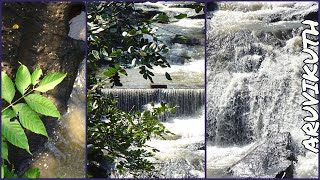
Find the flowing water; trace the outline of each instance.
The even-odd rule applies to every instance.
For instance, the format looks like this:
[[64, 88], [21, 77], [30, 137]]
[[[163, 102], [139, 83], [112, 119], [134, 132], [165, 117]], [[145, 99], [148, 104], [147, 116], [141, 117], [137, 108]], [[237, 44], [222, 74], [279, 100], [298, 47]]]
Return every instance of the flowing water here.
[[169, 119], [169, 121], [164, 123], [165, 127], [172, 132], [176, 134], [165, 139], [167, 140], [153, 139], [146, 144], [160, 150], [152, 160], [156, 165], [156, 170], [155, 175], [160, 178], [204, 178], [204, 171], [205, 165], [204, 160], [204, 123], [205, 121], [204, 116], [204, 112], [203, 108], [197, 112], [193, 115], [188, 117], [178, 117]]
[[[143, 3], [135, 3], [136, 10], [150, 11], [159, 13], [164, 12], [171, 18], [168, 24], [153, 23], [152, 28], [157, 29], [157, 36], [158, 40], [165, 43], [169, 48], [169, 52], [165, 55], [172, 68], [165, 68], [153, 67], [152, 71], [155, 75], [153, 78], [155, 84], [167, 85], [167, 89], [150, 89], [151, 84], [149, 80], [145, 80], [139, 72], [139, 68], [127, 69], [128, 77], [121, 76], [122, 87], [118, 87], [111, 89], [107, 87], [102, 91], [106, 94], [111, 93], [118, 97], [118, 107], [127, 112], [131, 110], [140, 111], [150, 107], [149, 103], [153, 102], [157, 104], [161, 102], [165, 102], [169, 104], [173, 102], [177, 106], [177, 113], [173, 115], [166, 115], [159, 117], [166, 127], [176, 135], [168, 136], [166, 141], [154, 138], [146, 144], [161, 150], [154, 157], [149, 160], [155, 163], [156, 170], [152, 173], [154, 177], [165, 178], [189, 178], [204, 177], [204, 121], [204, 69], [205, 65], [204, 60], [204, 21], [203, 16], [198, 17], [193, 9], [181, 7], [188, 3], [168, 2], [160, 2], [154, 3], [147, 2]], [[178, 43], [173, 41], [176, 35], [183, 35], [190, 39], [190, 43]], [[172, 17], [185, 12], [189, 18], [178, 20]], [[99, 77], [104, 78], [102, 73], [107, 67], [102, 67], [97, 74]], [[112, 177], [131, 177], [129, 174], [121, 175], [113, 174]], [[171, 75], [172, 81], [167, 80], [164, 73], [167, 72]], [[144, 35], [144, 39], [153, 40], [150, 36]]]
[[[137, 10], [163, 12], [167, 14], [170, 18], [170, 22], [167, 24], [153, 23], [152, 27], [157, 29], [157, 33], [156, 33], [158, 40], [165, 43], [170, 50], [165, 56], [172, 68], [153, 67], [152, 71], [155, 75], [153, 78], [155, 84], [164, 84], [168, 86], [168, 88], [204, 88], [204, 70], [205, 66], [204, 57], [204, 17], [195, 17], [197, 14], [194, 9], [182, 7], [176, 7], [187, 3], [169, 2], [159, 2], [153, 3], [147, 2], [145, 3], [136, 3], [135, 6]], [[150, 88], [151, 82], [143, 78], [139, 71], [138, 67], [127, 70], [128, 76], [121, 76], [121, 81], [123, 84], [122, 88]], [[191, 42], [187, 44], [179, 43], [173, 41], [176, 35], [181, 35], [190, 38]], [[180, 13], [185, 13], [189, 17], [179, 20], [172, 18]], [[165, 76], [165, 72], [168, 72], [173, 80], [171, 81], [167, 80]], [[152, 41], [147, 34], [143, 37]], [[107, 68], [102, 68], [100, 74]], [[203, 15], [203, 12], [198, 13]]]
[[104, 89], [103, 92], [107, 94], [110, 93], [118, 97], [118, 107], [122, 109], [127, 112], [131, 110], [138, 111], [144, 108], [145, 105], [151, 102], [157, 103], [162, 102], [166, 102], [169, 106], [172, 102], [179, 107], [176, 108], [177, 112], [172, 116], [187, 116], [192, 115], [196, 112], [200, 110], [204, 103], [204, 89]]
[[[103, 93], [111, 93], [119, 98], [118, 101], [118, 107], [126, 111], [135, 110], [149, 109], [150, 107], [149, 103], [153, 101], [156, 105], [160, 102], [173, 102], [178, 106], [177, 113], [173, 116], [166, 117], [161, 119], [167, 129], [176, 134], [174, 135], [166, 136], [166, 140], [154, 138], [146, 144], [160, 150], [160, 152], [155, 153], [155, 157], [150, 159], [150, 161], [154, 162], [156, 168], [152, 175], [161, 178], [197, 178], [204, 177], [204, 121], [205, 123], [203, 106], [204, 104], [204, 89], [105, 89]], [[119, 177], [130, 177], [131, 176], [126, 174]]]
[[[301, 144], [302, 140], [307, 138], [301, 128], [304, 123], [303, 118], [308, 115], [301, 109], [301, 104], [304, 100], [302, 94], [301, 83], [303, 60], [307, 58], [308, 54], [302, 53], [302, 43], [301, 32], [305, 28], [300, 22], [312, 12], [317, 12], [318, 4], [314, 2], [227, 2], [218, 4], [219, 10], [208, 13], [208, 36], [207, 83], [207, 130], [206, 134], [207, 140], [207, 177], [251, 177], [270, 178], [275, 177], [276, 173], [282, 171], [284, 167], [281, 154], [288, 150], [270, 151], [279, 148], [277, 142], [271, 143], [275, 139], [281, 140], [284, 133], [289, 132], [292, 140], [293, 152], [298, 161], [294, 166], [294, 177], [318, 177], [318, 155], [311, 152], [307, 152]], [[243, 166], [237, 168], [237, 163]], [[233, 174], [227, 173], [231, 169]]]
[[[40, 169], [41, 174], [41, 178], [83, 178], [87, 176], [85, 171], [86, 167], [86, 60], [83, 60], [79, 65], [77, 77], [76, 77], [70, 97], [67, 104], [68, 108], [66, 113], [62, 115], [62, 118], [58, 120], [58, 127], [54, 132], [52, 138], [51, 136], [45, 146], [45, 151], [41, 153], [36, 157], [34, 159], [32, 166]], [[70, 30], [68, 36], [76, 40], [85, 40], [85, 13], [82, 12], [70, 20]]]
[[85, 59], [80, 65], [77, 77], [74, 84], [72, 92], [68, 101], [68, 110], [59, 120], [59, 128], [54, 132], [54, 136], [49, 138], [49, 140], [46, 144], [46, 150], [35, 158], [32, 166], [39, 168], [41, 173], [41, 177], [46, 178], [84, 178], [86, 175], [85, 169], [86, 151], [86, 127], [86, 90], [86, 64]]

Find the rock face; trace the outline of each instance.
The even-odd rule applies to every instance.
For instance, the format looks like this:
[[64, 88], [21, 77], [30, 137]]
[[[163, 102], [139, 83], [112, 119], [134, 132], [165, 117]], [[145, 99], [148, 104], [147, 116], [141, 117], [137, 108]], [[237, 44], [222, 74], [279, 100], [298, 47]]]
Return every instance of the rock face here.
[[[284, 175], [287, 177], [293, 177], [294, 168], [293, 163], [294, 159], [294, 150], [292, 146], [290, 133], [280, 133], [270, 137], [264, 141], [260, 143], [257, 147], [252, 150], [244, 157], [239, 162], [235, 164], [227, 170], [229, 174], [233, 177], [261, 178], [271, 178], [278, 177]], [[286, 172], [285, 174], [282, 172]]]
[[[51, 2], [46, 3], [32, 2], [8, 2], [3, 3], [2, 12], [3, 21], [2, 32], [2, 67], [13, 79], [20, 62], [25, 65], [32, 71], [37, 67], [41, 67], [43, 73], [54, 72], [68, 73], [66, 79], [54, 89], [45, 94], [53, 100], [62, 115], [67, 109], [67, 104], [77, 73], [79, 65], [85, 56], [84, 51], [84, 43], [68, 37], [69, 27], [69, 20], [84, 11], [85, 7], [83, 3]], [[13, 163], [18, 173], [23, 171], [28, 167], [32, 157], [23, 150], [12, 147], [9, 147], [11, 156], [9, 155], [10, 162]], [[44, 144], [47, 140], [47, 138], [32, 133], [28, 133], [30, 149], [34, 155], [41, 151]], [[57, 126], [57, 119], [52, 118], [42, 117], [50, 137]], [[18, 29], [12, 29], [14, 24], [20, 25]], [[17, 94], [15, 98], [19, 98]]]

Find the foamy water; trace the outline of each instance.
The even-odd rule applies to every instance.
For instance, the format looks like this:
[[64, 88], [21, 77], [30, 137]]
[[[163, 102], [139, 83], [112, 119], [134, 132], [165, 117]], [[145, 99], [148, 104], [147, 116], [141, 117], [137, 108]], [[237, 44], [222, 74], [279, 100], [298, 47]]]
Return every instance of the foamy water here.
[[[300, 20], [293, 20], [293, 16], [299, 18], [318, 8], [312, 2], [226, 2], [218, 4], [221, 9], [208, 15], [212, 17], [208, 22], [209, 29], [208, 34], [208, 78], [207, 89], [208, 135], [210, 140], [207, 148], [208, 177], [232, 177], [226, 174], [226, 169], [242, 159], [249, 150], [270, 134], [290, 132], [298, 161], [295, 165], [295, 172], [294, 177], [305, 178], [318, 177], [318, 154], [307, 152], [301, 144], [302, 140], [306, 137], [304, 132], [300, 129], [304, 123], [303, 119], [306, 115], [302, 110], [301, 104], [304, 100], [301, 94], [301, 77], [303, 62], [309, 55], [301, 53], [302, 41], [300, 34], [303, 27]], [[267, 177], [274, 177], [276, 174], [263, 174]], [[252, 172], [242, 172], [242, 174], [249, 174]], [[277, 172], [284, 170], [278, 168]]]
[[[153, 69], [149, 70], [155, 74], [153, 78], [154, 84], [159, 84], [166, 85], [170, 88], [204, 88], [204, 71], [205, 67], [204, 60], [204, 18], [193, 19], [191, 18], [178, 19], [172, 18], [181, 13], [185, 13], [189, 17], [198, 15], [193, 8], [189, 8], [175, 7], [176, 5], [184, 3], [170, 2], [158, 2], [154, 3], [148, 2], [144, 3], [135, 3], [135, 8], [147, 11], [157, 11], [166, 13], [170, 17], [170, 22], [166, 24], [158, 23], [151, 23], [152, 28], [157, 29], [155, 34], [160, 43], [161, 41], [168, 46], [169, 52], [165, 54], [162, 54], [170, 64], [172, 68], [162, 68], [158, 66], [153, 66]], [[149, 79], [144, 79], [140, 73], [138, 68], [134, 68], [130, 69], [127, 69], [128, 76], [120, 75], [123, 86], [114, 88], [150, 88], [151, 83]], [[181, 35], [191, 39], [197, 43], [191, 45], [172, 42], [176, 35]], [[168, 80], [165, 76], [166, 71], [170, 74], [172, 80]], [[102, 73], [107, 67], [102, 67], [98, 76], [103, 76]], [[142, 36], [150, 41], [154, 40], [148, 35]]]
[[[204, 176], [204, 120], [203, 110], [198, 112], [202, 114], [191, 117], [180, 117], [171, 119], [167, 122], [163, 123], [167, 129], [174, 133], [175, 135], [166, 136], [166, 140], [158, 139], [153, 139], [146, 144], [159, 150], [161, 152], [157, 152], [154, 159], [151, 160], [161, 165], [156, 166], [159, 170], [164, 169], [165, 174], [160, 177], [183, 178], [194, 177], [203, 178]], [[162, 166], [161, 163], [165, 163]]]

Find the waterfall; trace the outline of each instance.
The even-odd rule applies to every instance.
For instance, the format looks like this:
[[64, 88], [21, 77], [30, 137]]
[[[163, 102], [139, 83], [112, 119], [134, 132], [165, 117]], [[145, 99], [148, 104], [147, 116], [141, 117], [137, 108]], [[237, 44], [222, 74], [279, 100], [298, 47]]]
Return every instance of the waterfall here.
[[179, 107], [176, 108], [177, 112], [172, 116], [188, 116], [192, 115], [198, 111], [203, 107], [204, 103], [204, 89], [105, 89], [102, 91], [107, 94], [111, 93], [117, 97], [118, 97], [118, 107], [127, 112], [131, 110], [139, 111], [140, 110], [145, 109], [145, 105], [151, 102], [157, 103], [166, 102], [169, 106], [172, 102]]
[[[105, 89], [102, 91], [106, 94], [110, 93], [118, 98], [118, 107], [127, 112], [132, 110], [134, 111], [138, 111], [149, 108], [145, 106], [152, 102], [156, 103], [165, 102], [168, 104], [174, 103], [178, 106], [175, 114], [166, 115], [159, 117], [159, 118], [167, 129], [175, 134], [166, 136], [165, 139], [153, 138], [146, 143], [149, 146], [161, 150], [156, 153], [154, 158], [150, 158], [150, 161], [154, 162], [156, 169], [153, 173], [154, 177], [165, 178], [195, 178], [204, 177], [204, 169], [205, 165], [204, 160], [204, 108], [204, 89]], [[113, 177], [119, 178], [124, 177], [132, 177], [128, 174], [122, 175], [113, 174]], [[142, 176], [139, 178], [147, 178], [150, 176]]]
[[[294, 177], [318, 177], [318, 155], [306, 151], [300, 143], [305, 136], [301, 128], [303, 124], [303, 118], [308, 115], [301, 109], [304, 98], [301, 94], [301, 88], [303, 60], [307, 58], [308, 54], [302, 52], [302, 43], [301, 32], [305, 27], [300, 21], [318, 11], [318, 4], [314, 2], [225, 2], [219, 4], [219, 10], [208, 13], [207, 49], [208, 53], [207, 66], [207, 126], [206, 135], [208, 142], [207, 153], [208, 177], [251, 177], [270, 178], [274, 177], [280, 172], [293, 165]], [[296, 165], [292, 159], [292, 155], [298, 160]], [[306, 165], [306, 161], [310, 161], [310, 165]]]

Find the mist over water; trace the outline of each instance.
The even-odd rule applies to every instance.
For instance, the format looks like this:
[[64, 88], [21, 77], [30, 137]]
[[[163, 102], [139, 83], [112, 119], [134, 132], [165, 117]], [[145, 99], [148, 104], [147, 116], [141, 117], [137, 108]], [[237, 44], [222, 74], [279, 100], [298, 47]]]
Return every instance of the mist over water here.
[[[294, 163], [294, 177], [305, 178], [318, 177], [318, 155], [311, 152], [307, 152], [301, 144], [302, 140], [307, 138], [301, 128], [304, 123], [303, 118], [308, 115], [301, 109], [301, 104], [304, 100], [301, 85], [303, 69], [303, 60], [310, 56], [302, 52], [302, 42], [301, 33], [305, 26], [300, 22], [318, 9], [318, 4], [314, 2], [226, 2], [219, 4], [219, 10], [209, 13], [208, 26], [207, 97], [207, 129], [206, 136], [208, 140], [207, 155], [208, 177], [257, 177], [271, 178], [290, 165], [290, 161], [286, 160], [286, 154], [293, 153], [299, 162]], [[290, 152], [283, 144], [290, 144]]]

